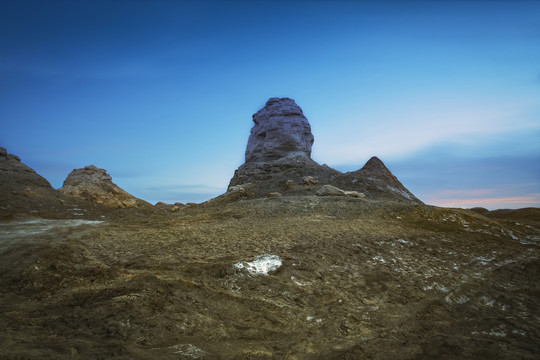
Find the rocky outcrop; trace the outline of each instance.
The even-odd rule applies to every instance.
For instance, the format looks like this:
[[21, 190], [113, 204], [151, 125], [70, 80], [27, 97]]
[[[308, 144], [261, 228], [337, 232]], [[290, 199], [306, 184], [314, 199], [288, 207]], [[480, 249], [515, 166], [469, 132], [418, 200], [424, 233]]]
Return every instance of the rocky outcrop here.
[[420, 202], [392, 173], [378, 157], [372, 156], [362, 168], [356, 171], [344, 174], [345, 177], [354, 179], [352, 181], [363, 179], [370, 181], [381, 191], [388, 191], [411, 201]]
[[236, 170], [229, 184], [229, 191], [225, 194], [227, 199], [239, 199], [253, 197], [264, 197], [271, 193], [279, 193], [284, 196], [314, 194], [318, 191], [328, 193], [328, 187], [320, 190], [322, 186], [329, 185], [343, 192], [338, 195], [342, 196], [348, 192], [348, 196], [363, 197], [352, 194], [363, 194], [366, 198], [417, 203], [422, 202], [408, 191], [377, 157], [373, 157], [359, 170], [346, 173], [342, 173], [325, 165], [321, 165], [311, 159], [311, 151], [314, 140], [310, 125], [299, 106], [291, 98], [271, 98], [262, 109], [253, 115], [253, 125], [246, 149], [245, 163]]
[[252, 127], [251, 132], [246, 149], [245, 158], [245, 163], [256, 162], [264, 162], [280, 160], [291, 161], [297, 158], [310, 158], [311, 154], [311, 150], [314, 140], [309, 123], [303, 114], [302, 110], [291, 98], [270, 98], [263, 108], [253, 115], [254, 126]]
[[20, 157], [8, 153], [5, 148], [0, 148], [0, 219], [10, 219], [29, 216], [57, 217], [72, 212], [66, 209], [75, 207], [67, 201], [65, 197], [52, 187], [48, 181], [33, 169], [21, 162]]
[[63, 194], [71, 197], [89, 200], [95, 203], [115, 208], [122, 208], [151, 206], [150, 204], [133, 196], [122, 189], [112, 182], [112, 177], [103, 169], [98, 168], [93, 165], [82, 168], [73, 170], [68, 176], [64, 182], [63, 186], [58, 190]]
[[356, 191], [345, 191], [334, 186], [330, 185], [323, 185], [316, 191], [316, 195], [321, 196], [346, 196], [358, 198], [363, 198], [366, 196], [365, 195]]
[[17, 192], [21, 192], [28, 188], [35, 190], [40, 190], [50, 191], [54, 190], [46, 179], [39, 175], [31, 168], [24, 164], [18, 156], [8, 153], [6, 149], [0, 146], [0, 189], [4, 191]]
[[0, 207], [4, 209], [16, 207], [25, 203], [32, 199], [52, 199], [56, 200], [57, 195], [54, 189], [47, 180], [38, 174], [31, 168], [23, 163], [18, 156], [8, 153], [5, 148], [0, 147], [0, 194], [1, 202]]

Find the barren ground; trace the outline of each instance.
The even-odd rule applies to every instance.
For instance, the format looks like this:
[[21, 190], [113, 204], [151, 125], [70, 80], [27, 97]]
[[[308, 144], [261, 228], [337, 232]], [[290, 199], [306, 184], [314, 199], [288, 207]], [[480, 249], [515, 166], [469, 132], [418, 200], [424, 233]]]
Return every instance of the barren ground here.
[[[0, 222], [0, 359], [433, 359], [537, 359], [540, 353], [540, 264], [539, 260], [540, 224], [533, 221], [493, 220], [468, 211], [370, 201], [361, 199], [306, 196], [249, 200], [212, 206], [201, 205], [175, 212], [122, 213], [122, 218], [107, 214], [100, 224], [77, 221], [26, 219]], [[233, 266], [264, 254], [280, 256], [283, 266], [267, 275], [253, 274]]]

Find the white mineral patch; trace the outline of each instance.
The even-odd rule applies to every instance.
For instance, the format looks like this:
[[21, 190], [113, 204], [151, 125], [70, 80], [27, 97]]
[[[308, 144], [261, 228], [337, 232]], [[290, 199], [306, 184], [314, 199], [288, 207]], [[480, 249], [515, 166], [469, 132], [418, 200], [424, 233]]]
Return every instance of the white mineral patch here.
[[476, 257], [476, 260], [480, 261], [482, 265], [486, 265], [495, 260], [495, 257], [488, 258], [483, 256], [479, 256], [481, 257]]
[[448, 295], [445, 297], [445, 301], [449, 304], [454, 304], [452, 303], [461, 304], [467, 303], [470, 299], [470, 298], [464, 295], [456, 296]]
[[239, 262], [234, 265], [236, 268], [241, 269], [246, 268], [249, 273], [255, 275], [268, 275], [269, 272], [276, 270], [282, 266], [282, 261], [279, 256], [275, 255], [264, 254], [256, 257], [253, 261], [249, 262]]
[[412, 200], [411, 196], [406, 192], [403, 190], [392, 187], [387, 185], [387, 188], [392, 191], [401, 195], [410, 200]]
[[446, 293], [450, 290], [443, 285], [436, 282], [434, 282], [430, 285], [427, 285], [423, 287], [423, 289], [424, 291], [431, 290], [435, 289]]
[[480, 299], [485, 306], [492, 307], [495, 305], [495, 300], [489, 298], [485, 296], [481, 296]]
[[396, 240], [400, 243], [403, 244], [413, 245], [412, 244], [411, 242], [400, 238], [401, 239]]
[[310, 284], [306, 283], [300, 281], [296, 278], [293, 276], [291, 276], [291, 279], [296, 285], [301, 286], [305, 286]]
[[175, 345], [170, 348], [176, 350], [173, 352], [181, 355], [188, 356], [194, 359], [204, 358], [207, 354], [205, 351], [191, 344], [178, 344], [180, 345]]
[[58, 228], [74, 227], [84, 225], [95, 225], [103, 223], [103, 221], [95, 221], [79, 219], [65, 220], [35, 219], [34, 220], [18, 221], [0, 222], [0, 240], [5, 240], [44, 233], [53, 229]]
[[491, 329], [488, 335], [499, 337], [505, 337], [507, 335], [506, 332], [499, 329]]
[[382, 264], [386, 263], [386, 260], [380, 256], [376, 256], [371, 259], [381, 262]]
[[540, 236], [528, 235], [527, 234], [526, 239], [521, 239], [520, 242], [521, 244], [526, 245], [540, 245]]

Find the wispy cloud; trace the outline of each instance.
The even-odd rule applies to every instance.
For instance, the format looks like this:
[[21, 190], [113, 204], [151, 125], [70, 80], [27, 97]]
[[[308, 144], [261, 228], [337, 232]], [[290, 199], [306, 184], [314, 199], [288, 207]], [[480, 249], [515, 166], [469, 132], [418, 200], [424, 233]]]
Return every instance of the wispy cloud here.
[[[361, 161], [372, 155], [389, 158], [397, 158], [414, 154], [441, 144], [451, 144], [458, 149], [482, 146], [520, 138], [526, 141], [532, 141], [532, 133], [538, 133], [540, 126], [538, 119], [540, 112], [536, 100], [528, 97], [526, 99], [502, 102], [495, 97], [488, 103], [472, 103], [466, 100], [450, 102], [440, 100], [424, 106], [419, 103], [408, 105], [397, 104], [390, 109], [379, 109], [373, 114], [350, 115], [344, 119], [350, 124], [346, 132], [342, 131], [337, 137], [334, 124], [319, 134], [314, 147], [314, 153], [322, 162], [338, 165]], [[537, 142], [537, 137], [533, 142]]]

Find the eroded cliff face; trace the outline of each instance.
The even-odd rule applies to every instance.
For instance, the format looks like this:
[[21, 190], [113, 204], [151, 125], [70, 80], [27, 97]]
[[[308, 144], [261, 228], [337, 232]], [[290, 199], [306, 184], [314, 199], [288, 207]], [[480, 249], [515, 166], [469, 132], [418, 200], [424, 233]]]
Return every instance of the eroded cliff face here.
[[330, 185], [341, 190], [333, 193], [348, 194], [358, 193], [369, 199], [375, 199], [421, 203], [391, 172], [379, 158], [373, 157], [359, 170], [346, 173], [342, 173], [325, 165], [321, 165], [310, 158], [314, 139], [310, 125], [301, 108], [291, 98], [270, 98], [264, 107], [253, 115], [253, 125], [246, 149], [245, 163], [238, 168], [230, 182], [227, 197], [234, 199], [239, 198], [290, 195], [304, 195], [328, 193], [320, 190], [323, 186]]

